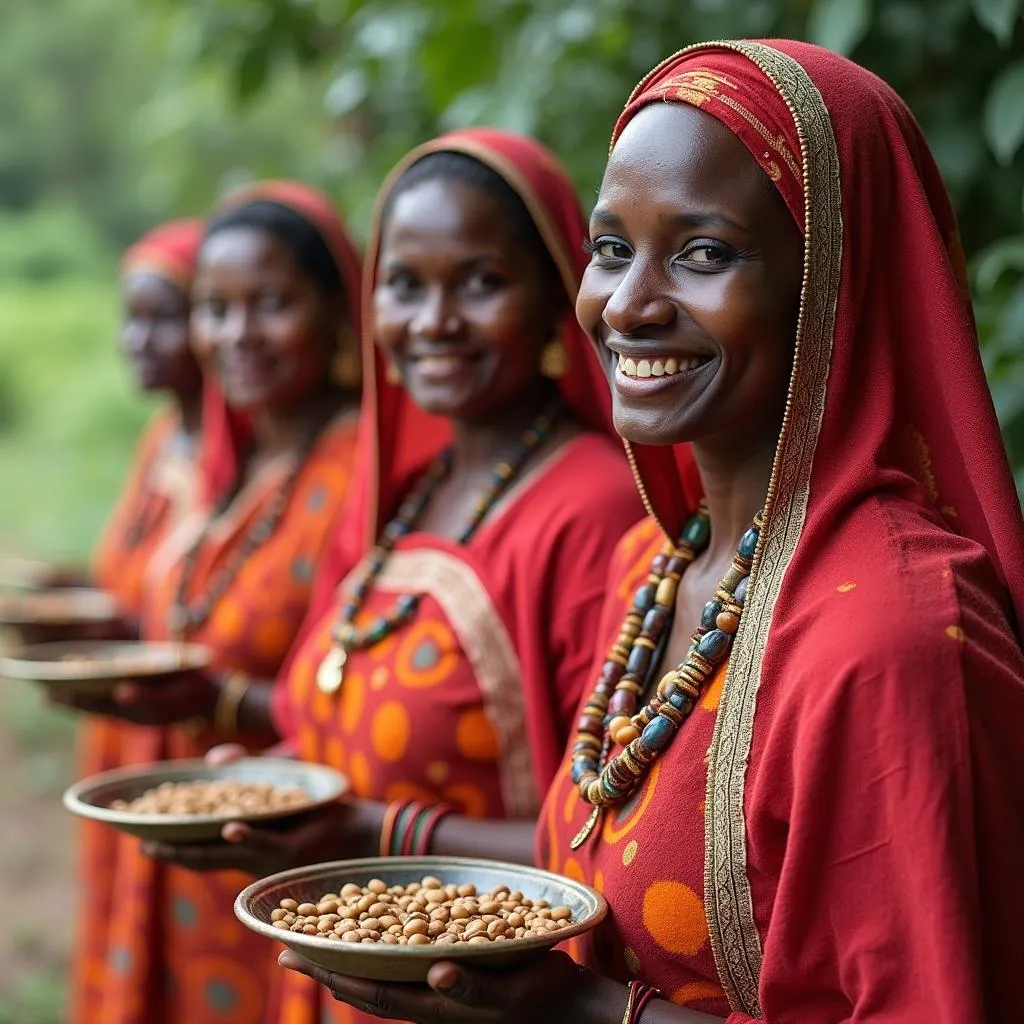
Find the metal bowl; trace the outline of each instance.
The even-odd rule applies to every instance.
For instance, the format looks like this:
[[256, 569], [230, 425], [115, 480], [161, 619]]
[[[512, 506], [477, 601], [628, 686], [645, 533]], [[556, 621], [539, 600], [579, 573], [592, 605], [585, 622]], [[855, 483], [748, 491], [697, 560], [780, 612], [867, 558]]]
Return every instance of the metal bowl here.
[[[105, 823], [142, 839], [174, 843], [219, 841], [222, 827], [230, 821], [242, 821], [252, 824], [269, 823], [304, 814], [335, 800], [348, 789], [347, 779], [334, 769], [322, 765], [286, 759], [257, 757], [242, 759], [222, 765], [213, 765], [201, 759], [184, 759], [109, 771], [84, 779], [67, 789], [63, 797], [64, 808], [79, 816]], [[250, 782], [268, 782], [277, 786], [302, 788], [309, 796], [311, 802], [299, 806], [251, 814], [157, 815], [114, 810], [109, 805], [118, 799], [130, 801], [165, 782], [180, 782], [217, 779], [235, 779]]]
[[212, 653], [201, 645], [164, 642], [133, 642], [90, 640], [77, 640], [27, 645], [0, 660], [0, 676], [39, 683], [56, 692], [100, 694], [111, 691], [119, 681], [141, 679], [157, 682], [160, 677], [207, 668], [212, 660]]
[[21, 592], [0, 594], [0, 624], [14, 626], [71, 626], [109, 624], [118, 621], [119, 607], [113, 595], [101, 589], [68, 587], [41, 590], [27, 589]]
[[[595, 927], [605, 917], [608, 908], [604, 897], [586, 885], [534, 867], [470, 858], [428, 856], [407, 858], [372, 858], [326, 863], [288, 870], [254, 882], [237, 896], [234, 907], [237, 918], [249, 928], [292, 949], [310, 961], [333, 972], [366, 979], [399, 982], [424, 981], [431, 965], [444, 960], [461, 962], [474, 967], [494, 968], [509, 966], [528, 959]], [[338, 892], [345, 883], [364, 885], [375, 877], [390, 885], [409, 885], [427, 876], [434, 876], [446, 884], [475, 884], [480, 892], [493, 891], [501, 887], [521, 891], [526, 898], [547, 900], [552, 906], [568, 906], [573, 913], [573, 924], [544, 936], [484, 945], [402, 946], [343, 943], [276, 928], [271, 925], [271, 913], [284, 898], [315, 902], [325, 893]]]

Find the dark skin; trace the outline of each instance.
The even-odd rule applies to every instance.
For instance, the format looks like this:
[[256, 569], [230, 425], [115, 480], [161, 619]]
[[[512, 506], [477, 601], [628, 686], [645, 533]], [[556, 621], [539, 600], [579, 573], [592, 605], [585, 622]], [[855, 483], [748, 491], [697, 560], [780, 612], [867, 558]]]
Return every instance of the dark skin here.
[[[728, 565], [738, 540], [765, 499], [781, 423], [792, 357], [802, 273], [802, 239], [780, 198], [767, 187], [760, 168], [739, 141], [714, 118], [688, 105], [660, 104], [643, 109], [625, 128], [610, 157], [590, 227], [594, 252], [577, 300], [577, 317], [608, 360], [617, 430], [630, 440], [659, 445], [692, 442], [713, 524], [712, 543], [683, 577], [664, 665], [681, 662], [704, 603]], [[432, 1024], [485, 1021], [494, 1024], [619, 1024], [627, 1001], [623, 987], [552, 952], [524, 967], [502, 971], [498, 985], [485, 973], [445, 962], [432, 968], [425, 985], [380, 984], [325, 972], [288, 950], [279, 962], [324, 984], [336, 998], [378, 1016]], [[642, 1024], [705, 1024], [719, 1019], [658, 999], [645, 1008]], [[635, 362], [674, 359], [694, 366], [689, 372], [620, 380], [619, 355]]]
[[[124, 275], [121, 288], [123, 315], [120, 334], [120, 345], [132, 369], [137, 386], [144, 392], [165, 391], [171, 394], [180, 412], [181, 430], [168, 442], [187, 452], [193, 451], [199, 435], [202, 382], [201, 371], [189, 344], [189, 296], [175, 284], [155, 272], [139, 269]], [[33, 627], [19, 631], [24, 643], [80, 639], [100, 639], [133, 636], [136, 632], [135, 624], [126, 622], [118, 625], [77, 629]], [[91, 580], [83, 569], [66, 566], [52, 566], [40, 571], [32, 583], [37, 588], [91, 586]], [[72, 697], [72, 706], [81, 707]]]
[[[319, 431], [344, 403], [342, 393], [331, 383], [329, 370], [344, 309], [339, 299], [328, 295], [304, 272], [289, 247], [268, 232], [233, 225], [211, 235], [202, 245], [193, 289], [191, 327], [193, 348], [204, 371], [217, 378], [230, 404], [250, 415], [255, 444], [243, 467], [242, 486], [273, 459], [300, 453], [307, 439]], [[140, 724], [164, 725], [213, 715], [223, 683], [219, 676], [191, 671], [154, 684], [127, 682], [118, 686], [110, 698], [90, 698], [77, 706]], [[238, 708], [239, 729], [273, 740], [276, 736], [269, 711], [273, 681], [253, 681]]]
[[[483, 189], [455, 181], [427, 179], [396, 195], [382, 233], [374, 307], [376, 343], [401, 374], [406, 389], [419, 406], [450, 419], [454, 437], [452, 474], [434, 496], [420, 528], [453, 539], [461, 531], [481, 490], [489, 483], [495, 462], [508, 456], [545, 402], [547, 389], [539, 371], [540, 356], [565, 308], [565, 296], [529, 243], [519, 237], [503, 205]], [[258, 830], [237, 822], [225, 827], [223, 834], [230, 846], [151, 846], [151, 854], [200, 871], [230, 867], [261, 875], [326, 858], [376, 856], [386, 803], [351, 798], [286, 830]], [[453, 816], [445, 819], [434, 835], [433, 852], [531, 862], [534, 822], [480, 822]], [[547, 452], [555, 450], [577, 431], [570, 423], [557, 433]], [[238, 749], [216, 751], [216, 758], [239, 756]]]

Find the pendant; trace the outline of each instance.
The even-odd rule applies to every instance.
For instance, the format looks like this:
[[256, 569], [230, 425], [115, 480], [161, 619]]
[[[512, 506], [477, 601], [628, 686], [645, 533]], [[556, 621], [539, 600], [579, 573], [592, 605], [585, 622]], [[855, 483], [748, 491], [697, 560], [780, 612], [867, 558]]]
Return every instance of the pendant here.
[[334, 647], [324, 658], [317, 671], [316, 678], [317, 685], [320, 691], [326, 694], [334, 694], [341, 688], [344, 676], [344, 669], [348, 655], [347, 651], [341, 647]]
[[575, 850], [582, 846], [590, 837], [600, 817], [601, 809], [599, 806], [595, 806], [592, 810], [585, 823], [570, 842], [570, 849]]

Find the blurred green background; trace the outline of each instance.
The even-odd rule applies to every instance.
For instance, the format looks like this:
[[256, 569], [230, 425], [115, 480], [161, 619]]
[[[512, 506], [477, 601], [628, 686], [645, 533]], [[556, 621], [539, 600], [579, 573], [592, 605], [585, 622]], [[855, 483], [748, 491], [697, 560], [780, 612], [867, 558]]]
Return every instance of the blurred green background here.
[[[133, 394], [116, 352], [118, 252], [147, 227], [170, 216], [200, 213], [225, 189], [244, 180], [271, 175], [298, 177], [327, 188], [361, 235], [378, 181], [405, 149], [439, 130], [467, 123], [492, 123], [537, 134], [564, 158], [588, 203], [600, 178], [610, 128], [630, 88], [654, 63], [690, 42], [723, 37], [788, 36], [811, 39], [849, 54], [884, 77], [906, 98], [927, 132], [956, 204], [970, 261], [984, 356], [1020, 489], [1024, 480], [1024, 0], [405, 0], [36, 0], [5, 6], [0, 42], [0, 552], [85, 558], [124, 471], [139, 427], [153, 407]], [[60, 910], [70, 898], [68, 828], [55, 799], [68, 773], [69, 723], [40, 705], [34, 694], [0, 687], [0, 770], [10, 782], [0, 800], [0, 815], [19, 815], [20, 829], [0, 829], [0, 894]], [[61, 1019], [68, 929], [18, 914], [0, 948], [0, 1024], [54, 1024]]]

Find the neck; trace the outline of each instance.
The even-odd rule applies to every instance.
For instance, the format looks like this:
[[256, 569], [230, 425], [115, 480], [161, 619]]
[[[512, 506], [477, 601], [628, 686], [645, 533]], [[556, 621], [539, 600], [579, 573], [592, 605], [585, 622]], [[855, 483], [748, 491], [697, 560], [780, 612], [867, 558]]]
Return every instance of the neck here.
[[712, 564], [731, 558], [740, 538], [765, 503], [772, 472], [777, 440], [773, 435], [768, 442], [739, 455], [734, 451], [694, 443], [693, 452], [700, 474], [712, 527], [707, 557]]
[[305, 395], [294, 405], [284, 409], [261, 409], [250, 414], [256, 451], [267, 460], [283, 454], [294, 454], [309, 442], [310, 437], [321, 429], [342, 405], [342, 395], [333, 385], [326, 383], [321, 389]]
[[175, 400], [178, 407], [183, 433], [191, 440], [198, 438], [201, 428], [202, 392], [198, 390], [190, 392], [179, 392], [175, 394]]
[[491, 466], [508, 451], [509, 445], [518, 439], [534, 421], [551, 398], [549, 390], [541, 385], [518, 395], [516, 401], [507, 404], [505, 408], [489, 413], [486, 420], [452, 420], [453, 440], [453, 465], [456, 470], [473, 469], [484, 465]]

